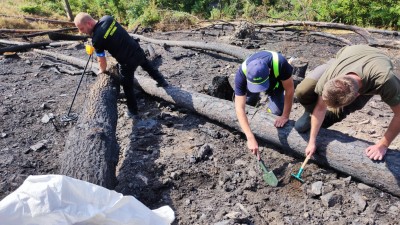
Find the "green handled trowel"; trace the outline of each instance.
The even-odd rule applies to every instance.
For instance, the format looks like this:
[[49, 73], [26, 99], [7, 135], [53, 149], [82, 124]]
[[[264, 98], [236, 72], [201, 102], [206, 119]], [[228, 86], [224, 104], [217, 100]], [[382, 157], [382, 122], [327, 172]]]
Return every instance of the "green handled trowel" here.
[[259, 165], [263, 172], [263, 179], [266, 184], [271, 186], [276, 187], [278, 183], [278, 180], [274, 173], [272, 171], [268, 171], [267, 167], [265, 165], [263, 160], [259, 157], [258, 158]]

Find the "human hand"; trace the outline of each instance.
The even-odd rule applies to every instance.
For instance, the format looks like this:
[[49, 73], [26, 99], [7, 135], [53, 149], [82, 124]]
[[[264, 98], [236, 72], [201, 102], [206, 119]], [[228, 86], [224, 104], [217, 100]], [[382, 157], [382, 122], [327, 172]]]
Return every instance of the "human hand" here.
[[376, 144], [372, 146], [369, 146], [365, 151], [366, 155], [372, 160], [382, 160], [387, 151], [387, 147], [383, 145]]
[[247, 142], [248, 149], [255, 155], [257, 155], [259, 158], [258, 145], [258, 144], [255, 138], [250, 138], [252, 139], [248, 139]]
[[308, 144], [308, 145], [305, 150], [305, 153], [307, 157], [311, 157], [315, 152], [316, 151], [316, 147], [315, 144]]
[[289, 118], [281, 116], [279, 117], [275, 120], [274, 125], [276, 127], [282, 127], [286, 124], [289, 119]]

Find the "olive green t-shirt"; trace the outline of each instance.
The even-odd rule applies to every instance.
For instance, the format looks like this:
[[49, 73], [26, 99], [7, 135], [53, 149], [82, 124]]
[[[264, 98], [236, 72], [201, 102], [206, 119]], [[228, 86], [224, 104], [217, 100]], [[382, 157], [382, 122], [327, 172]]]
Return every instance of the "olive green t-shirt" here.
[[359, 91], [360, 95], [380, 95], [382, 100], [390, 106], [394, 106], [400, 103], [400, 81], [393, 71], [393, 66], [390, 58], [378, 49], [365, 45], [354, 45], [345, 47], [339, 50], [335, 60], [323, 74], [318, 81], [315, 90], [318, 95], [322, 95], [323, 88], [326, 82], [338, 76], [347, 74], [351, 72], [356, 74], [362, 79], [362, 86]]

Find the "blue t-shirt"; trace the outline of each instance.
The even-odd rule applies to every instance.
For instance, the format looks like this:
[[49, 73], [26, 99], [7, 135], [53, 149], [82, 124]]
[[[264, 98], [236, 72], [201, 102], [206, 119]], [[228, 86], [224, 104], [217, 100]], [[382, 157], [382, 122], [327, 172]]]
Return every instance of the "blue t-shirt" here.
[[[267, 64], [270, 69], [269, 80], [270, 83], [269, 88], [266, 92], [267, 94], [273, 91], [278, 90], [284, 89], [280, 81], [289, 79], [291, 77], [293, 68], [282, 55], [283, 54], [278, 53], [279, 61], [279, 75], [277, 79], [274, 73], [273, 66], [272, 53], [265, 51], [261, 51], [252, 55], [247, 59], [246, 64], [248, 65], [252, 60], [257, 59], [262, 59]], [[245, 76], [242, 70], [242, 65], [240, 65], [236, 73], [235, 78], [235, 95], [242, 96], [246, 95], [247, 91], [247, 81]], [[275, 89], [274, 88], [279, 81], [279, 87]]]

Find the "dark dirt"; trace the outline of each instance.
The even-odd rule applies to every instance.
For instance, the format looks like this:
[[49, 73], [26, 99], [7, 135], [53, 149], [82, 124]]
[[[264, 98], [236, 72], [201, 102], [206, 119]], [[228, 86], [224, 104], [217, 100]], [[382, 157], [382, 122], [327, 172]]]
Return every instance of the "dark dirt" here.
[[[274, 146], [261, 142], [261, 155], [268, 167], [272, 169], [280, 181], [278, 187], [269, 187], [263, 181], [254, 156], [247, 150], [246, 141], [239, 131], [233, 130], [189, 111], [138, 91], [138, 96], [141, 120], [134, 124], [123, 116], [127, 106], [122, 98], [118, 104], [119, 112], [117, 136], [120, 147], [120, 161], [117, 169], [118, 185], [115, 190], [126, 195], [132, 195], [152, 209], [164, 205], [172, 206], [176, 214], [175, 224], [391, 224], [399, 224], [400, 199], [373, 187], [360, 183], [349, 176], [328, 168], [322, 168], [311, 162], [307, 165], [302, 177], [306, 182], [302, 185], [290, 178], [290, 173], [296, 173], [304, 158], [284, 154]], [[13, 57], [0, 56], [0, 175], [0, 200], [19, 187], [28, 175], [57, 174], [59, 169], [58, 155], [63, 151], [65, 139], [74, 122], [62, 123], [59, 118], [66, 114], [81, 76], [71, 76], [56, 69], [65, 67], [63, 62], [28, 51]], [[170, 84], [185, 89], [205, 93], [215, 76], [233, 76], [241, 62], [233, 57], [200, 50], [194, 50], [175, 47], [153, 46], [160, 57], [155, 61]], [[143, 35], [161, 39], [223, 42], [264, 49], [281, 51], [284, 55], [300, 57], [309, 62], [308, 72], [334, 55], [341, 47], [338, 43], [322, 38], [302, 38], [298, 41], [285, 41], [283, 37], [258, 35], [259, 40], [229, 41], [229, 31], [219, 37], [206, 35], [210, 32], [223, 34], [216, 29], [205, 34], [191, 34], [177, 33], [166, 35], [159, 33], [148, 33]], [[330, 128], [364, 140], [375, 141], [381, 137], [387, 127], [392, 115], [390, 108], [381, 101], [379, 97], [374, 97], [365, 108], [349, 116], [343, 121]], [[84, 79], [73, 107], [74, 112], [80, 112], [91, 84], [97, 78], [89, 74]], [[74, 56], [87, 61], [82, 44], [77, 47], [49, 48], [47, 50]], [[400, 74], [400, 50], [384, 49], [391, 57], [395, 65], [396, 73]], [[303, 112], [302, 107], [295, 102], [290, 120], [296, 120]], [[355, 43], [364, 43], [361, 38], [353, 34], [341, 34]], [[44, 147], [36, 151], [30, 150], [31, 146], [45, 140]], [[55, 120], [46, 123], [42, 122], [43, 116], [53, 113]], [[400, 149], [400, 137], [392, 143], [391, 149]], [[148, 76], [140, 68], [136, 74]], [[142, 47], [146, 48], [147, 43], [141, 42]], [[396, 39], [396, 37], [383, 37], [387, 39]], [[79, 72], [83, 68], [73, 68]]]

